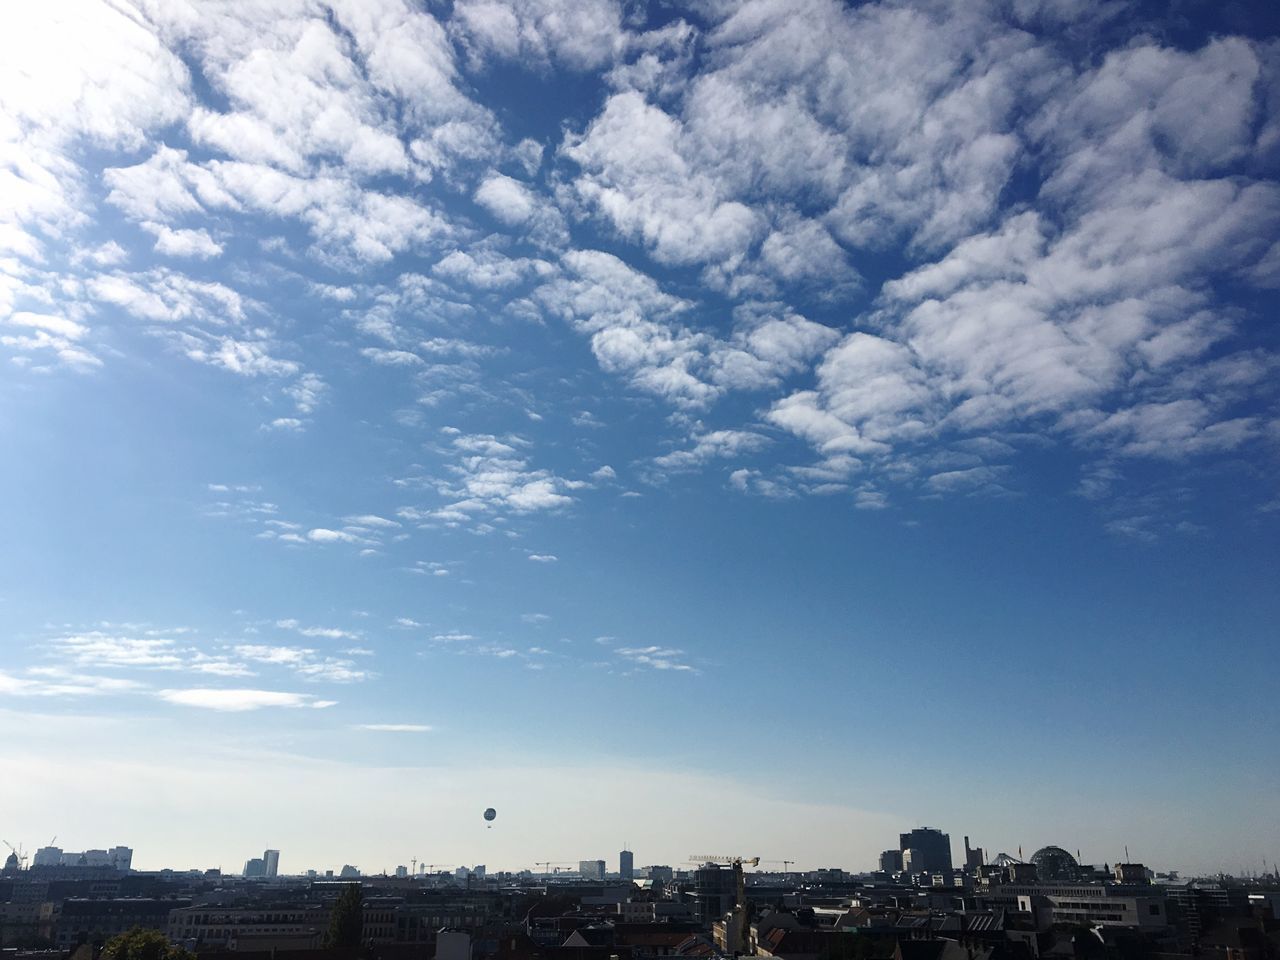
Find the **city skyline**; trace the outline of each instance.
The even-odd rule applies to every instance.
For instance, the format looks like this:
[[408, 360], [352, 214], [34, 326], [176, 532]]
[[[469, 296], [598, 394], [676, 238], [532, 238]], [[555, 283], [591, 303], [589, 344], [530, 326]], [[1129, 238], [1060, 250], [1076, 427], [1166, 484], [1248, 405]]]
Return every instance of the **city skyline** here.
[[638, 866], [707, 850], [869, 870], [898, 835], [931, 823], [995, 853], [1058, 844], [1096, 863], [1132, 858], [1192, 874], [1239, 870], [1280, 858], [1275, 651], [1280, 620], [1280, 9], [1262, 1], [1171, 10], [1140, 3], [774, 0], [626, 3], [616, 0], [264, 0], [227, 4], [68, 2], [8, 9], [0, 36], [0, 782], [0, 835], [15, 843], [128, 841], [140, 865], [238, 866], [269, 843], [290, 864], [393, 867], [415, 857], [503, 869], [636, 850]]

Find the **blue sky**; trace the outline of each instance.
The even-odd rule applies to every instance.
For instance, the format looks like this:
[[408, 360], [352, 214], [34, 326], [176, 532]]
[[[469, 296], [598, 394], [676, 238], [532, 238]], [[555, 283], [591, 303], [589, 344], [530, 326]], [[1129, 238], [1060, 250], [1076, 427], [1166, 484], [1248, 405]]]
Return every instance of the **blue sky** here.
[[0, 755], [5, 828], [33, 845], [56, 833], [69, 847], [131, 843], [139, 866], [236, 866], [262, 846], [280, 847], [283, 869], [428, 861], [511, 867], [610, 855], [627, 839], [641, 862], [680, 862], [694, 848], [863, 869], [907, 828], [929, 822], [996, 851], [1058, 843], [1100, 863], [1131, 852], [1157, 867], [1234, 871], [1280, 857], [1273, 817], [1278, 563], [1276, 291], [1280, 284], [1280, 42], [1267, 4], [1208, 9], [1118, 2], [840, 3], [762, 0], [681, 5], [552, 0], [262, 2], [43, 5], [0, 34], [0, 373]]

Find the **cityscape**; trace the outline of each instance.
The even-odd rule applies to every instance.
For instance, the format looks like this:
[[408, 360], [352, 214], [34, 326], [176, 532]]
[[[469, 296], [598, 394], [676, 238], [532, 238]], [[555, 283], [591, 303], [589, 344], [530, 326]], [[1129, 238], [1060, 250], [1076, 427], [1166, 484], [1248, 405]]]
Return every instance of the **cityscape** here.
[[0, 960], [1280, 960], [1280, 126], [1280, 0], [12, 0], [0, 4]]
[[793, 862], [722, 854], [693, 854], [683, 863], [637, 865], [637, 853], [625, 848], [607, 860], [544, 861], [517, 872], [412, 861], [377, 874], [346, 864], [337, 869], [281, 870], [281, 850], [269, 849], [247, 859], [239, 872], [211, 869], [135, 871], [127, 845], [73, 852], [50, 843], [30, 854], [12, 845], [0, 875], [0, 946], [11, 960], [88, 959], [166, 943], [167, 956], [225, 957], [229, 960], [380, 958], [462, 960], [651, 960], [670, 957], [721, 958], [750, 956], [783, 960], [1061, 960], [1204, 957], [1216, 960], [1271, 960], [1280, 948], [1280, 873], [1189, 878], [1134, 862], [1087, 864], [1061, 846], [1047, 845], [1026, 856], [988, 852], [965, 837], [955, 850], [949, 833], [923, 826], [901, 834], [870, 869], [793, 869]]

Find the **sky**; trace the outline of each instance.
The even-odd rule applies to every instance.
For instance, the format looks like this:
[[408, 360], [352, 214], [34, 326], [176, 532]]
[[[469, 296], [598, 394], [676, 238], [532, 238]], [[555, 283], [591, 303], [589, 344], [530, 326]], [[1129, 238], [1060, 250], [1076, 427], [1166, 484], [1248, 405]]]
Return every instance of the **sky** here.
[[7, 9], [0, 59], [0, 834], [25, 848], [133, 846], [137, 868], [239, 866], [267, 846], [281, 849], [281, 871], [425, 862], [513, 869], [635, 852], [637, 864], [682, 862], [695, 851], [867, 870], [902, 831], [927, 823], [996, 853], [1057, 843], [1100, 865], [1130, 855], [1159, 869], [1249, 871], [1277, 862], [1280, 467], [1280, 17], [1272, 4], [1047, 0], [698, 0], [330, 0], [66, 0]]

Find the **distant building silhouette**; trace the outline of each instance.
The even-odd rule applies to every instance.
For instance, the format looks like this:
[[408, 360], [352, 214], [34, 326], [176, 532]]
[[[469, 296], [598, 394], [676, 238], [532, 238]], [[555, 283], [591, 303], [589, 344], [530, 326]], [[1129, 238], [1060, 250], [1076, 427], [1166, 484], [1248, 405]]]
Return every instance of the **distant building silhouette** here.
[[895, 849], [885, 851], [880, 855], [879, 862], [879, 867], [880, 871], [891, 874], [900, 873], [903, 869], [903, 854], [901, 850]]
[[[950, 874], [953, 869], [952, 856], [949, 835], [937, 829], [928, 827], [921, 827], [900, 835], [900, 849], [904, 854], [903, 869], [915, 874], [921, 873], [936, 874]], [[907, 851], [913, 854], [908, 865]]]

